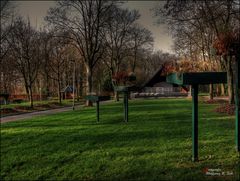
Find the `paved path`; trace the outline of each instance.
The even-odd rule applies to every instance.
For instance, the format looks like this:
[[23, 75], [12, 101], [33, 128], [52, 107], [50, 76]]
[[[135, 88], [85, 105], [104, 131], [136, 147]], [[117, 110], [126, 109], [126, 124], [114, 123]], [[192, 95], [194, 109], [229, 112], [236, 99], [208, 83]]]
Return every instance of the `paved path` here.
[[[19, 114], [19, 115], [8, 116], [0, 118], [0, 122], [3, 123], [17, 121], [28, 119], [38, 116], [54, 114], [56, 113], [70, 111], [72, 110], [72, 107], [65, 107], [63, 108], [54, 109], [43, 111], [38, 111], [30, 113]], [[110, 100], [106, 101], [100, 102], [100, 104], [105, 104], [113, 102], [113, 100]], [[80, 109], [78, 108], [83, 107], [83, 105], [77, 105], [76, 104], [75, 109]]]
[[[30, 113], [19, 114], [19, 115], [8, 116], [0, 118], [0, 122], [3, 123], [8, 122], [17, 121], [25, 119], [29, 119], [37, 116], [48, 115], [57, 113], [62, 112], [68, 111], [72, 110], [72, 107], [66, 107], [62, 108], [54, 109], [43, 111], [38, 111]], [[80, 108], [80, 105], [76, 106], [75, 105], [75, 109]]]

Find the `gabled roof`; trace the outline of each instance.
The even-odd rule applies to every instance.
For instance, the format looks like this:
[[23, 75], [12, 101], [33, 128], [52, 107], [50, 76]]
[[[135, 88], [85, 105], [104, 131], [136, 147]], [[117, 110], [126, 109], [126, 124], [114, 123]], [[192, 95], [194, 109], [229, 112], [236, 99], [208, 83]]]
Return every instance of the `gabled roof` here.
[[[73, 86], [67, 85], [69, 86], [67, 86], [63, 89], [60, 91], [63, 92], [66, 93], [64, 92], [72, 93], [73, 91]], [[75, 90], [76, 90], [76, 89], [75, 88]]]
[[[163, 72], [164, 68], [163, 64], [160, 69], [156, 71], [156, 72], [153, 76], [153, 77], [148, 80], [142, 87], [142, 89], [146, 87], [152, 87], [156, 84], [160, 82], [166, 82], [166, 76], [161, 75]], [[185, 90], [188, 91], [188, 88], [185, 86], [180, 86], [181, 87]], [[177, 85], [177, 84], [172, 84], [177, 87], [179, 86]]]
[[162, 76], [161, 73], [162, 75], [163, 67], [165, 66], [161, 66], [161, 68], [155, 72], [155, 73], [152, 78], [151, 78], [142, 86], [145, 87], [152, 87], [157, 83], [161, 82], [165, 82], [166, 80], [166, 76]]

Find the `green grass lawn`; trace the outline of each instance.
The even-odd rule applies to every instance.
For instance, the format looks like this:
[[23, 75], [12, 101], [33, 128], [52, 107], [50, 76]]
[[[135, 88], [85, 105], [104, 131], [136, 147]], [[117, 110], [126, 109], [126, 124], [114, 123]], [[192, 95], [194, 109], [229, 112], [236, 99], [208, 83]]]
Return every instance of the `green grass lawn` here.
[[[235, 149], [234, 134], [235, 126], [234, 117], [215, 113], [213, 110], [217, 105], [200, 104], [199, 137], [199, 162], [193, 163], [191, 159], [191, 100], [185, 99], [151, 99], [147, 100], [131, 100], [129, 103], [129, 123], [123, 123], [123, 114], [122, 102], [106, 104], [100, 106], [100, 123], [96, 123], [96, 117], [95, 108], [89, 108], [47, 116], [43, 116], [29, 120], [1, 124], [1, 180], [103, 180], [199, 180], [210, 179], [237, 180], [239, 172], [239, 158]], [[233, 172], [234, 176], [216, 177], [205, 176], [203, 170], [207, 168], [214, 169], [221, 169], [225, 172]]]

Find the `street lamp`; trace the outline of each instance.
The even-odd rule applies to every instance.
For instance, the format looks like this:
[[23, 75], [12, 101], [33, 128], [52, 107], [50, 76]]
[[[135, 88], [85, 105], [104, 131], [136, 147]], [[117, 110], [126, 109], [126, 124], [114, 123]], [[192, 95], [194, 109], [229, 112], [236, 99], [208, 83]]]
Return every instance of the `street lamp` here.
[[73, 91], [72, 89], [73, 93], [73, 100], [72, 109], [75, 110], [75, 73], [76, 69], [75, 60], [71, 60], [69, 61], [73, 62], [73, 85], [72, 87]]

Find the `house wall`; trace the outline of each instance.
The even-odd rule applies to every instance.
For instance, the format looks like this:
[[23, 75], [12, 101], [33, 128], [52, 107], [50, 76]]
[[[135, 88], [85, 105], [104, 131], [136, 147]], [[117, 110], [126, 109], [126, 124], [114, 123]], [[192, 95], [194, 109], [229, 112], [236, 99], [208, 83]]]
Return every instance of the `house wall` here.
[[172, 84], [165, 82], [160, 82], [156, 84], [152, 87], [145, 87], [143, 92], [149, 93], [153, 93], [168, 94], [172, 92], [180, 92], [180, 87], [174, 87], [173, 84]]
[[183, 96], [187, 96], [187, 93], [182, 91], [184, 90], [179, 86], [177, 86], [177, 87], [172, 84], [165, 82], [158, 82], [160, 83], [156, 83], [153, 87], [145, 87], [142, 91], [137, 93], [137, 92], [131, 94], [132, 99], [133, 98], [142, 97], [170, 97], [175, 96], [173, 97]]
[[160, 82], [156, 84], [155, 83], [154, 87], [163, 87], [172, 88], [173, 86], [173, 84], [170, 84], [166, 82]]

